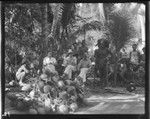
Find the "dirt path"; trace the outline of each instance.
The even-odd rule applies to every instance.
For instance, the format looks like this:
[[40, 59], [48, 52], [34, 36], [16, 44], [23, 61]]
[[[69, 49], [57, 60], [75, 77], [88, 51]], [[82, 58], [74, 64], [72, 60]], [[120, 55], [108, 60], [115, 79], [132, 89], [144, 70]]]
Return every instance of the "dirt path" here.
[[94, 95], [86, 99], [87, 104], [90, 104], [86, 107], [82, 108], [78, 110], [75, 114], [144, 114], [144, 95], [135, 94], [135, 95], [126, 96], [124, 95], [107, 96]]

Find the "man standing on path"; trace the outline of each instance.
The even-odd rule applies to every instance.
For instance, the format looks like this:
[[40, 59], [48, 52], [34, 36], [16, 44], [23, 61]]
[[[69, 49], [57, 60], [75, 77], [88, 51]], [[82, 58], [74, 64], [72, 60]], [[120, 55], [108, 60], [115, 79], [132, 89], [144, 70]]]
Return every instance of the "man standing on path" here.
[[98, 49], [94, 51], [96, 52], [94, 53], [95, 61], [95, 72], [96, 76], [100, 78], [102, 82], [102, 87], [103, 89], [106, 85], [107, 68], [107, 60], [109, 55], [111, 55], [111, 53], [108, 48], [109, 48], [109, 42], [104, 39], [99, 39], [97, 45], [98, 45]]

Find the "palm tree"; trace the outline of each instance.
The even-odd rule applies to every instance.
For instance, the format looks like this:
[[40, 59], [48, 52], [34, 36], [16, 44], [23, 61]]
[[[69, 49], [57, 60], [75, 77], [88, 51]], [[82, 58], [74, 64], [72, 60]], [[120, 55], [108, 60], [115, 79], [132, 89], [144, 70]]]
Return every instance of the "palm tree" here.
[[62, 42], [62, 38], [64, 40], [64, 37], [68, 37], [68, 30], [67, 28], [70, 23], [72, 20], [73, 18], [74, 20], [75, 8], [75, 3], [59, 3], [57, 4], [56, 5], [56, 6], [53, 12], [53, 16], [54, 16], [51, 29], [51, 33], [47, 36], [51, 38], [50, 39], [54, 40], [54, 43], [58, 45], [55, 46], [57, 46], [57, 50], [62, 51], [63, 47], [62, 49], [62, 44], [67, 41], [63, 41]]
[[[122, 47], [123, 48], [127, 42], [129, 42], [130, 39], [133, 38], [137, 37], [137, 33], [138, 34], [134, 24], [135, 24], [135, 19], [134, 21], [133, 15], [130, 10], [125, 9], [121, 9], [121, 10], [115, 12], [110, 15], [110, 18], [111, 22], [108, 26], [109, 30], [110, 28], [110, 33], [112, 37], [112, 43], [115, 47], [115, 70], [114, 68], [115, 75], [114, 80], [115, 78], [115, 84], [116, 86], [117, 70], [118, 54]], [[125, 6], [124, 8], [126, 8]]]

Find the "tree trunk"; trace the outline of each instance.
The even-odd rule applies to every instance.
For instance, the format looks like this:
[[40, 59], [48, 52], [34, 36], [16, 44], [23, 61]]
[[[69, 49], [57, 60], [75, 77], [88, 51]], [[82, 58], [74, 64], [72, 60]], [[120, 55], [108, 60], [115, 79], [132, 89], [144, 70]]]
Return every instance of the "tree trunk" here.
[[46, 56], [48, 49], [48, 45], [47, 47], [48, 41], [48, 37], [47, 39], [48, 34], [48, 30], [47, 25], [48, 27], [47, 23], [48, 25], [47, 20], [47, 15], [48, 17], [47, 12], [47, 4], [41, 4], [41, 8], [42, 18], [42, 34], [41, 41], [42, 39], [40, 46], [41, 44], [41, 49], [39, 65], [40, 71], [42, 68], [43, 62], [43, 58]]

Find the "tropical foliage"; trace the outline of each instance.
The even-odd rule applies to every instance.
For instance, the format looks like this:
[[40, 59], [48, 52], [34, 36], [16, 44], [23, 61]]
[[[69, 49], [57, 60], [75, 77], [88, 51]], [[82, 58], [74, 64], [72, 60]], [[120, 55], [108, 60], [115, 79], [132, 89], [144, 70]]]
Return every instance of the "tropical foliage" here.
[[[25, 52], [27, 56], [34, 52], [39, 59], [40, 65], [42, 65], [42, 60], [49, 51], [54, 53], [53, 54], [56, 58], [60, 56], [64, 51], [67, 51], [71, 44], [75, 42], [78, 37], [83, 35], [85, 40], [87, 32], [93, 31], [97, 31], [100, 35], [101, 31], [103, 35], [100, 37], [107, 36], [106, 39], [110, 41], [111, 45], [115, 50], [115, 54], [119, 53], [119, 52], [125, 45], [127, 43], [133, 38], [139, 37], [139, 29], [137, 30], [136, 26], [137, 14], [144, 15], [144, 11], [140, 10], [140, 4], [136, 4], [135, 6], [132, 6], [132, 3], [122, 4], [124, 3], [119, 3], [121, 7], [115, 7], [119, 4], [113, 3], [105, 3], [93, 4], [89, 3], [85, 4], [79, 3], [81, 4], [73, 3], [50, 3], [44, 4], [34, 3], [30, 4], [20, 3], [16, 3], [14, 4], [5, 4], [5, 41], [6, 53], [7, 59], [9, 59], [11, 63], [15, 65], [14, 60], [20, 52]], [[93, 35], [86, 39], [87, 44], [89, 44], [94, 47], [95, 43], [98, 39], [94, 39]], [[85, 8], [92, 10], [88, 13], [87, 17], [83, 17], [79, 12], [86, 10]], [[94, 10], [99, 12], [95, 12], [96, 15], [92, 15]], [[93, 5], [93, 8], [89, 7]], [[12, 56], [11, 54], [17, 54]]]

